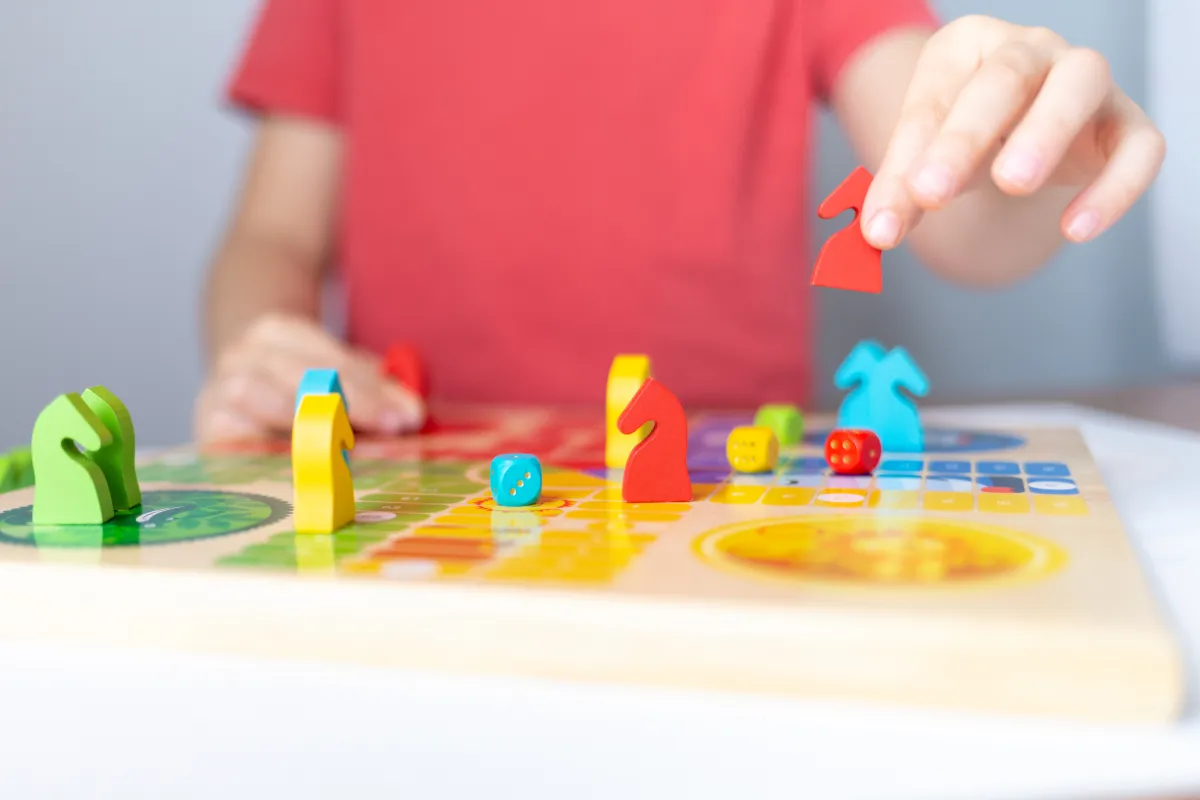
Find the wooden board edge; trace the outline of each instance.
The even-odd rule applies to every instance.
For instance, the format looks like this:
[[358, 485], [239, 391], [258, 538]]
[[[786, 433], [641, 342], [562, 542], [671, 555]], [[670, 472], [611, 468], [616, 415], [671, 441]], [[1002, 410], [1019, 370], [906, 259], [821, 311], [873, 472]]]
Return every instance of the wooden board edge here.
[[[948, 613], [916, 618], [902, 613], [816, 608], [811, 613], [745, 604], [720, 606], [658, 598], [616, 598], [595, 594], [487, 587], [298, 579], [250, 573], [210, 574], [123, 567], [95, 568], [65, 564], [0, 564], [0, 637], [355, 664], [369, 666], [751, 693], [1020, 716], [1067, 718], [1093, 722], [1168, 724], [1181, 715], [1185, 674], [1174, 642], [1165, 629], [1063, 626], [1046, 620], [1021, 620]], [[820, 652], [804, 646], [807, 641], [825, 642]]]

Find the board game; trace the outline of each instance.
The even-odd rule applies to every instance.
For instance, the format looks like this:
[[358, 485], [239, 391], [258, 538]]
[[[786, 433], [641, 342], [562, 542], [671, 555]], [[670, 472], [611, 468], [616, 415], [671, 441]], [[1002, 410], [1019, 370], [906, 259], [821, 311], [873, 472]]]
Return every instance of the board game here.
[[[333, 534], [296, 534], [291, 527], [292, 487], [287, 442], [171, 449], [139, 459], [142, 505], [101, 525], [33, 525], [31, 487], [0, 496], [0, 635], [71, 640], [581, 681], [612, 682], [1111, 721], [1166, 722], [1179, 713], [1184, 682], [1175, 643], [1085, 444], [1077, 430], [926, 430], [922, 453], [886, 453], [873, 475], [832, 475], [820, 450], [834, 420], [812, 416], [802, 444], [784, 449], [770, 474], [731, 473], [724, 448], [731, 429], [749, 423], [750, 414], [702, 413], [690, 416], [688, 456], [693, 503], [622, 503], [619, 472], [606, 469], [603, 415], [541, 409], [441, 408], [425, 433], [395, 440], [360, 440], [350, 455], [356, 501], [356, 521]], [[488, 489], [489, 462], [504, 451], [536, 454], [545, 467], [543, 492], [536, 506], [511, 510], [496, 505]]]

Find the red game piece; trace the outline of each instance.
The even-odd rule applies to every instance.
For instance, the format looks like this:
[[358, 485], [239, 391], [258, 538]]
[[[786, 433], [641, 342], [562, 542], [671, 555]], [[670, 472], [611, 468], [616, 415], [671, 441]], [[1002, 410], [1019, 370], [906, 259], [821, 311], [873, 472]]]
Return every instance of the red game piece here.
[[826, 199], [818, 208], [818, 217], [830, 219], [851, 208], [855, 213], [854, 220], [845, 228], [833, 234], [825, 243], [818, 256], [811, 285], [854, 291], [880, 293], [882, 289], [881, 251], [870, 245], [863, 236], [859, 218], [864, 200], [874, 176], [864, 168], [858, 167]]
[[429, 388], [427, 376], [422, 363], [414, 347], [407, 343], [399, 343], [388, 349], [383, 365], [385, 373], [399, 382], [423, 399], [429, 399]]
[[882, 449], [879, 437], [873, 431], [860, 429], [839, 429], [831, 432], [827, 438], [825, 446], [825, 460], [835, 473], [846, 475], [863, 475], [872, 473], [880, 461]]
[[626, 503], [651, 502], [690, 502], [694, 496], [687, 466], [688, 425], [682, 405], [671, 391], [653, 378], [648, 378], [631, 400], [618, 419], [617, 425], [620, 433], [631, 435], [649, 421], [655, 423], [649, 435], [632, 450], [625, 465], [622, 487], [622, 497]]

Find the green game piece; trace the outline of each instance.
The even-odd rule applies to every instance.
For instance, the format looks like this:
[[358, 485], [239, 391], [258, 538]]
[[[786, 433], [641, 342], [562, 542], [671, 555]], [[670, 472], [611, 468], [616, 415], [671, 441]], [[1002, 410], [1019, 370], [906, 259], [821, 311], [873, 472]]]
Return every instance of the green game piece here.
[[35, 422], [31, 445], [33, 464], [38, 480], [35, 490], [33, 521], [35, 525], [103, 524], [114, 516], [112, 498], [103, 472], [75, 443], [92, 453], [111, 443], [113, 437], [104, 424], [78, 394], [70, 393], [58, 397], [42, 411]]
[[93, 455], [93, 459], [105, 475], [115, 511], [123, 511], [137, 507], [141, 502], [141, 493], [135, 465], [136, 447], [135, 434], [131, 416], [123, 402], [103, 386], [95, 386], [85, 390], [81, 398], [103, 423], [112, 436], [112, 442], [102, 447]]
[[0, 457], [0, 493], [13, 491], [33, 485], [34, 479], [30, 452], [28, 448], [18, 448]]
[[18, 489], [33, 486], [35, 482], [31, 450], [27, 448], [20, 448], [9, 452], [8, 457], [15, 470], [15, 482], [11, 488]]
[[768, 404], [759, 408], [753, 422], [753, 426], [764, 426], [770, 428], [775, 434], [780, 445], [789, 446], [799, 443], [803, 437], [804, 426], [802, 413], [797, 406], [786, 404]]

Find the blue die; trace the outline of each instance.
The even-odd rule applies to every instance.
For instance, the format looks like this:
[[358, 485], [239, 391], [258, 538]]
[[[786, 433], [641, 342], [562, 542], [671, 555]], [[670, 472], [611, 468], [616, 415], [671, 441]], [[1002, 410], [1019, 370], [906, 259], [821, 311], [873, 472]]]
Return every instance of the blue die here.
[[497, 505], [511, 507], [529, 506], [537, 503], [540, 497], [542, 486], [542, 469], [537, 457], [527, 454], [503, 454], [495, 457], [491, 463], [490, 476], [490, 489]]

